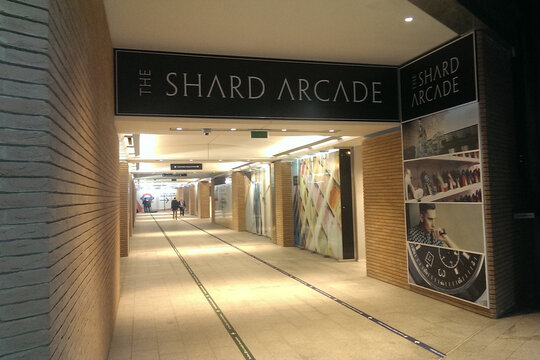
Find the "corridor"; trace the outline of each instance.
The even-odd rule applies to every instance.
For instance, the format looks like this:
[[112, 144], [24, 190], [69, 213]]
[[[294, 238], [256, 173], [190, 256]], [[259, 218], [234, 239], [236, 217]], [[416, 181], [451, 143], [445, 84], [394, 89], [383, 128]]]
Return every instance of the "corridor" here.
[[514, 316], [493, 320], [367, 277], [363, 262], [341, 262], [297, 248], [284, 248], [271, 243], [268, 239], [245, 232], [236, 232], [197, 218], [187, 216], [174, 221], [169, 212], [138, 215], [129, 257], [121, 259], [121, 294], [113, 341], [109, 355], [109, 360], [145, 359], [439, 359], [532, 359], [540, 353], [540, 314]]

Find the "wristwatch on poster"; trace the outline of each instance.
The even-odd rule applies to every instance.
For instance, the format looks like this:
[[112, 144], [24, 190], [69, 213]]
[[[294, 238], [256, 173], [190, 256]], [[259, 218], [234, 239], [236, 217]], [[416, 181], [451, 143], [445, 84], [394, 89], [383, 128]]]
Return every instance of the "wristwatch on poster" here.
[[409, 266], [409, 272], [415, 284], [424, 287], [434, 290], [466, 300], [474, 302], [483, 294], [486, 289], [485, 267], [484, 262], [484, 255], [460, 250], [416, 243], [411, 242], [407, 242]]

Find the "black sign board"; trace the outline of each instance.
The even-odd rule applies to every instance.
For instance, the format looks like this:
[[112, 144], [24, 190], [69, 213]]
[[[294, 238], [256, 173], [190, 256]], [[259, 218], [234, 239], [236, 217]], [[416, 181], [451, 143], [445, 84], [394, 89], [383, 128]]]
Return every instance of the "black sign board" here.
[[436, 50], [405, 66], [400, 69], [401, 104], [402, 122], [411, 119], [477, 100], [474, 34], [470, 34]]
[[267, 118], [286, 119], [399, 121], [397, 67], [383, 66], [265, 59], [126, 50], [115, 49], [115, 110], [117, 115], [229, 118]]
[[187, 163], [183, 164], [170, 164], [170, 169], [173, 170], [202, 170], [202, 163]]

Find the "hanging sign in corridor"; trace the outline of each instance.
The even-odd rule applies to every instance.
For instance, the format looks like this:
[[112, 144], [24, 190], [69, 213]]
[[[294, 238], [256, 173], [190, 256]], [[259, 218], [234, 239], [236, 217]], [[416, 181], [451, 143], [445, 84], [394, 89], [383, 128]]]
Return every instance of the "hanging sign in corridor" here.
[[397, 67], [382, 66], [234, 57], [126, 50], [115, 49], [115, 102], [117, 115], [170, 116], [177, 117], [313, 119], [317, 120], [398, 121]]

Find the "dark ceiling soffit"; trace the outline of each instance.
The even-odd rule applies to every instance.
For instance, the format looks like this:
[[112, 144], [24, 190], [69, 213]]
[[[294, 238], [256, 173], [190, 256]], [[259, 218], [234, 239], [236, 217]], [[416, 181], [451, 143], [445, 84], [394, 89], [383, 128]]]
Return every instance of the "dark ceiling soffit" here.
[[407, 0], [412, 4], [419, 8], [423, 11], [455, 32], [459, 35], [462, 35], [471, 31], [479, 29], [487, 29], [488, 27], [468, 10], [456, 1], [454, 0], [440, 0], [436, 1], [430, 0]]

